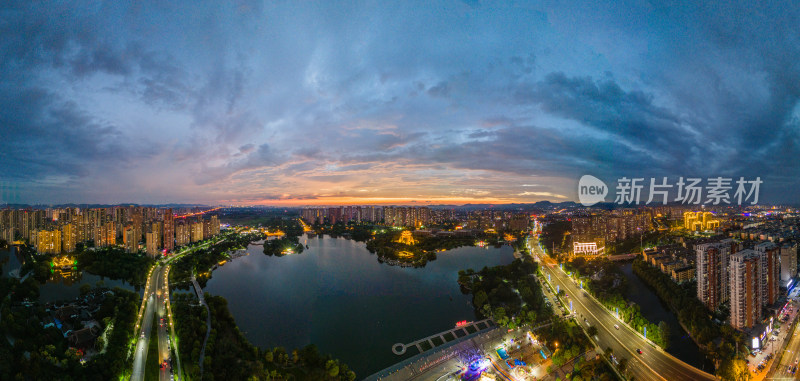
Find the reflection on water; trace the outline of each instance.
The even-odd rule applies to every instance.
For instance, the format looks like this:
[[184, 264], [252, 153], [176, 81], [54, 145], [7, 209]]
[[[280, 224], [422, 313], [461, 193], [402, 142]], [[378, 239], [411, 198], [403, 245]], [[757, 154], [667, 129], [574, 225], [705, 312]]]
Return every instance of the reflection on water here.
[[77, 269], [77, 261], [74, 256], [67, 255], [55, 256], [50, 263], [50, 276], [47, 282], [50, 283], [62, 283], [69, 286], [79, 282], [82, 278], [82, 272]]
[[458, 270], [470, 268], [478, 270], [484, 267], [510, 263], [513, 259], [512, 247], [490, 248], [464, 247], [440, 253], [423, 268], [405, 268], [379, 263], [376, 256], [367, 251], [364, 243], [324, 236], [300, 241], [309, 247], [303, 253], [281, 257], [264, 256], [262, 246], [251, 245], [248, 249], [250, 255], [231, 261], [214, 271], [204, 291], [225, 297], [238, 326], [253, 344], [263, 347], [281, 346], [294, 348], [316, 343], [320, 350], [344, 361], [362, 377], [373, 373], [414, 354], [412, 350], [405, 356], [395, 356], [390, 347], [397, 342], [410, 342], [454, 327], [455, 322], [475, 319], [470, 296], [461, 294], [457, 281]]
[[[87, 284], [91, 286], [102, 285], [109, 288], [120, 287], [124, 289], [141, 293], [141, 291], [124, 281], [110, 279], [79, 270], [74, 256], [64, 255], [55, 257], [50, 263], [51, 267], [49, 279], [39, 287], [40, 294], [39, 301], [43, 303], [61, 300], [70, 300], [80, 296], [80, 286]], [[0, 264], [2, 264], [2, 277], [8, 277], [10, 272], [19, 271], [24, 261], [13, 246], [10, 250], [0, 250]]]
[[20, 256], [18, 252], [14, 246], [10, 246], [8, 250], [0, 250], [0, 263], [2, 263], [2, 274], [0, 274], [4, 277], [8, 277], [11, 271], [18, 271], [21, 267], [24, 262]]

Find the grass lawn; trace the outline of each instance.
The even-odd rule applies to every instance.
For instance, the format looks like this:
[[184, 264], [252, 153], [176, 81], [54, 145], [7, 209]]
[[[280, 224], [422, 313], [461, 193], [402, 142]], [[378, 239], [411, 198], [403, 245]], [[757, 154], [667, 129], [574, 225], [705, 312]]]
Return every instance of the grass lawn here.
[[151, 326], [150, 339], [148, 345], [148, 351], [145, 369], [145, 380], [158, 380], [160, 368], [159, 366], [158, 339], [156, 318], [154, 315], [153, 319], [153, 323]]

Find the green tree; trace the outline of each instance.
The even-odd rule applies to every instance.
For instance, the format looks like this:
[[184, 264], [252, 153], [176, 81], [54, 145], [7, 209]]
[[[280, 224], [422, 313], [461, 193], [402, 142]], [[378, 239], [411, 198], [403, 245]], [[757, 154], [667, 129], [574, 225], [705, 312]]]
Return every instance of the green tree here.
[[332, 378], [334, 378], [338, 376], [339, 372], [339, 363], [334, 360], [328, 360], [325, 367], [326, 369], [326, 373]]
[[658, 326], [659, 330], [663, 348], [667, 348], [669, 345], [669, 327], [666, 322], [662, 321], [658, 323]]
[[478, 308], [480, 308], [484, 306], [488, 301], [488, 297], [485, 291], [481, 290], [475, 294], [473, 301], [474, 306]]

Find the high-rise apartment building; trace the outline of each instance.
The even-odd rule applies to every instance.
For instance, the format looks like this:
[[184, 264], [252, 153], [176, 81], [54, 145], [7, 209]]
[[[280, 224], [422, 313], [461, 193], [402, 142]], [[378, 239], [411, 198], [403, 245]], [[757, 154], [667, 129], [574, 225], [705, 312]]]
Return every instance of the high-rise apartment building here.
[[211, 229], [211, 235], [214, 236], [218, 235], [220, 232], [220, 224], [218, 216], [214, 215], [210, 217]]
[[797, 273], [797, 245], [792, 243], [786, 243], [781, 247], [780, 252], [781, 274], [781, 281], [786, 282], [793, 278]]
[[62, 246], [61, 239], [61, 231], [57, 229], [52, 230], [43, 230], [39, 231], [36, 235], [36, 245], [38, 253], [57, 254], [61, 253]]
[[124, 245], [127, 252], [132, 253], [138, 252], [138, 246], [139, 240], [136, 236], [136, 231], [131, 225], [125, 228], [123, 236], [124, 238]]
[[61, 226], [61, 230], [62, 252], [70, 253], [75, 251], [76, 245], [77, 233], [76, 229], [75, 224], [71, 223], [67, 223]]
[[761, 320], [764, 307], [771, 305], [777, 302], [779, 294], [779, 248], [771, 242], [767, 242], [754, 246], [756, 248], [743, 250], [731, 256], [730, 261], [730, 305], [731, 309], [730, 320], [733, 327], [742, 330], [752, 327]]
[[149, 258], [154, 258], [158, 255], [158, 234], [155, 232], [147, 232], [145, 241], [146, 245], [146, 252]]
[[163, 229], [162, 222], [160, 221], [153, 221], [150, 225], [150, 226], [148, 231], [153, 233], [155, 236], [157, 249], [161, 249], [162, 247], [162, 233]]
[[172, 252], [174, 248], [175, 240], [175, 229], [174, 216], [171, 208], [165, 210], [163, 221], [163, 248], [168, 252]]
[[191, 242], [198, 242], [203, 240], [203, 223], [200, 221], [192, 223], [191, 224]]
[[175, 242], [177, 246], [183, 246], [189, 244], [191, 241], [191, 229], [190, 225], [185, 220], [181, 220], [175, 225], [176, 233]]
[[753, 250], [747, 249], [731, 255], [729, 267], [730, 273], [730, 323], [735, 329], [743, 330], [751, 327], [761, 320], [762, 315], [763, 283], [760, 255]]
[[775, 244], [771, 242], [764, 242], [755, 246], [753, 250], [759, 253], [759, 258], [761, 262], [762, 280], [761, 284], [762, 290], [762, 299], [765, 305], [771, 305], [778, 301], [780, 286], [780, 248]]
[[711, 310], [715, 310], [721, 304], [729, 299], [729, 275], [728, 268], [730, 255], [738, 251], [739, 246], [738, 243], [731, 239], [726, 239], [719, 242], [702, 244], [695, 246], [696, 259], [697, 295], [698, 299]]

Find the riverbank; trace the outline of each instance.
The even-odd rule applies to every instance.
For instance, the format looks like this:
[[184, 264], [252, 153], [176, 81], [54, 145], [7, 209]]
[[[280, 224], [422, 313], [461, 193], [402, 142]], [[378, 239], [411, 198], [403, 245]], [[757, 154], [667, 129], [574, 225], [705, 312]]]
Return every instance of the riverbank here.
[[[250, 343], [242, 334], [228, 308], [228, 300], [219, 296], [205, 295], [206, 306], [198, 306], [192, 294], [176, 293], [173, 303], [178, 336], [182, 346], [181, 355], [185, 373], [192, 378], [200, 378], [199, 358], [205, 349], [203, 372], [214, 379], [235, 380], [262, 379], [312, 381], [322, 380], [341, 381], [353, 381], [357, 376], [347, 365], [327, 355], [323, 355], [312, 345], [290, 351], [280, 347], [263, 349]], [[207, 331], [206, 325], [209, 318], [211, 322], [211, 338], [203, 349], [200, 346]]]
[[707, 358], [705, 350], [689, 335], [688, 330], [667, 304], [663, 302], [652, 287], [642, 281], [634, 272], [632, 268], [632, 261], [621, 263], [620, 267], [629, 284], [625, 297], [630, 300], [636, 302], [641, 308], [641, 313], [649, 320], [664, 321], [668, 328], [668, 339], [670, 344], [666, 351], [681, 360], [700, 369], [713, 372], [714, 364]]
[[694, 292], [695, 284], [691, 283], [677, 284], [667, 275], [638, 258], [631, 265], [633, 271], [640, 280], [654, 291], [659, 298], [677, 318], [680, 324], [704, 353], [713, 353], [718, 376], [733, 372], [744, 363], [744, 357], [749, 351], [743, 334], [737, 331], [727, 324], [714, 322], [710, 317], [711, 313], [696, 297]]
[[666, 349], [669, 345], [669, 328], [662, 319], [655, 323], [643, 315], [639, 304], [632, 302], [625, 296], [629, 289], [628, 283], [618, 263], [602, 258], [587, 261], [583, 258], [576, 258], [569, 262], [565, 262], [564, 269], [572, 276], [576, 272], [579, 276], [582, 287], [594, 297], [607, 309], [611, 311], [632, 328], [660, 347]]

